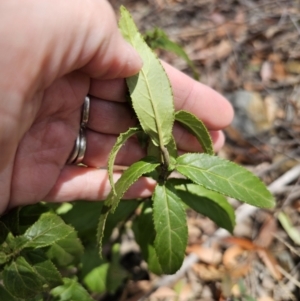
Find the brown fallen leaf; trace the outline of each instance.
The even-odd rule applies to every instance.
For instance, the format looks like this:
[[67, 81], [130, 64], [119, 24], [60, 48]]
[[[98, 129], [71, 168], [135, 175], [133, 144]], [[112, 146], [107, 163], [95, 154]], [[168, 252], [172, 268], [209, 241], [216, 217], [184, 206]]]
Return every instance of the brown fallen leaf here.
[[193, 244], [195, 245], [188, 246], [186, 250], [187, 254], [194, 253], [199, 257], [200, 261], [207, 263], [207, 264], [216, 265], [220, 263], [222, 259], [222, 254], [220, 250], [219, 250], [215, 247], [207, 248], [209, 247], [204, 247], [198, 244]]

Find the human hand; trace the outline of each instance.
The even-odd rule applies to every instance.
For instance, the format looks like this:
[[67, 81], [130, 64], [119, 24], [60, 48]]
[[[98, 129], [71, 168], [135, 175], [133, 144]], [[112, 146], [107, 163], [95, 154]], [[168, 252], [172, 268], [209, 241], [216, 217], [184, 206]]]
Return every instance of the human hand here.
[[[94, 200], [104, 199], [110, 190], [110, 186], [106, 169], [96, 168], [106, 166], [109, 153], [119, 133], [136, 124], [133, 112], [125, 101], [126, 87], [123, 78], [135, 74], [142, 65], [135, 51], [122, 39], [118, 31], [113, 13], [107, 1], [37, 1], [6, 0], [0, 3], [0, 46], [1, 50], [0, 63], [0, 147], [1, 151], [0, 164], [0, 213], [11, 207], [33, 203], [43, 200], [60, 202], [79, 199]], [[220, 130], [230, 123], [233, 115], [232, 108], [224, 98], [211, 89], [195, 81], [168, 65], [164, 64], [173, 88], [176, 110], [183, 109], [191, 112], [203, 120], [211, 133], [216, 151], [224, 144], [224, 136]], [[65, 165], [79, 132], [81, 109], [86, 94], [91, 95], [91, 107], [89, 121], [86, 132], [87, 148], [83, 162], [89, 167]], [[135, 139], [130, 139], [122, 149], [117, 157], [116, 164], [128, 166], [145, 155]], [[179, 126], [175, 126], [174, 133], [180, 151], [200, 151], [198, 143], [189, 133]], [[142, 177], [125, 195], [129, 198], [150, 196], [154, 184], [151, 180]], [[116, 171], [116, 179], [121, 175]]]

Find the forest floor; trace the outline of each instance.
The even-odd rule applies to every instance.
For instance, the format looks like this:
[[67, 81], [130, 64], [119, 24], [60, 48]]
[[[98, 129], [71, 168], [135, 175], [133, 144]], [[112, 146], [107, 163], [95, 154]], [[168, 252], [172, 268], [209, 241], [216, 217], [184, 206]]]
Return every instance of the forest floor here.
[[[214, 88], [230, 100], [235, 109], [236, 115], [232, 125], [225, 130], [227, 141], [219, 155], [244, 166], [260, 177], [268, 185], [278, 204], [274, 210], [261, 210], [230, 200], [236, 209], [237, 223], [233, 236], [217, 228], [215, 224], [206, 218], [191, 212], [188, 219], [189, 231], [189, 244], [186, 252], [187, 256], [181, 273], [174, 276], [160, 277], [153, 275], [147, 280], [129, 281], [120, 300], [198, 300], [244, 300], [271, 301], [300, 300], [300, 187], [299, 183], [300, 167], [300, 7], [300, 0], [222, 0], [110, 0], [117, 12], [121, 3], [128, 8], [142, 33], [157, 27], [163, 29], [171, 40], [181, 45], [195, 65], [200, 75], [200, 81]], [[159, 51], [159, 56], [179, 69], [191, 75], [191, 70], [184, 60], [169, 52]]]

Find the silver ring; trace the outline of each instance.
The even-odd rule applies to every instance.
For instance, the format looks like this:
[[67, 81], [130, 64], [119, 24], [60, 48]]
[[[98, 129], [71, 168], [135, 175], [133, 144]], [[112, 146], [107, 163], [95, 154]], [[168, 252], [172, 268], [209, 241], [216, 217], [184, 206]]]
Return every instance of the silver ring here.
[[82, 112], [81, 123], [81, 127], [85, 128], [87, 126], [89, 118], [90, 106], [90, 97], [88, 96], [86, 96], [84, 102]]
[[76, 140], [75, 143], [74, 147], [67, 161], [67, 164], [75, 164], [75, 165], [79, 164], [83, 161], [86, 149], [86, 136], [85, 129], [87, 126], [89, 118], [90, 106], [90, 100], [89, 96], [86, 96], [84, 102], [82, 110], [82, 113], [80, 125], [80, 130]]
[[85, 154], [86, 148], [86, 140], [85, 129], [81, 128], [78, 136], [76, 140], [74, 148], [68, 160], [67, 159], [67, 164], [74, 164], [76, 165], [82, 163]]
[[78, 135], [77, 139], [76, 139], [74, 147], [71, 154], [68, 159], [67, 162], [67, 164], [73, 164], [77, 157], [79, 152], [80, 142], [80, 135]]
[[80, 128], [80, 132], [79, 137], [80, 135], [80, 140], [78, 154], [73, 164], [80, 164], [83, 160], [85, 154], [86, 148], [86, 141], [85, 130], [82, 128]]

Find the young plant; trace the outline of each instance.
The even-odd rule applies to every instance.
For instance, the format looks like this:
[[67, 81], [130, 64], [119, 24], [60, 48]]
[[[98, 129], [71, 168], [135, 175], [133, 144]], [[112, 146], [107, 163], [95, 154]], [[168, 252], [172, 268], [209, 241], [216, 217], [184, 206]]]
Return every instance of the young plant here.
[[[141, 213], [134, 222], [133, 227], [137, 241], [140, 245], [145, 259], [148, 263], [149, 269], [159, 274], [171, 274], [176, 272], [180, 267], [183, 261], [188, 238], [185, 208], [189, 207], [202, 214], [206, 215], [220, 226], [232, 232], [235, 224], [234, 211], [223, 195], [231, 197], [255, 206], [269, 208], [273, 207], [275, 202], [271, 194], [260, 180], [250, 172], [238, 165], [220, 158], [214, 155], [211, 138], [204, 124], [194, 115], [185, 111], [175, 112], [172, 91], [169, 80], [159, 60], [141, 36], [129, 12], [122, 6], [119, 26], [124, 38], [137, 50], [143, 60], [143, 67], [138, 74], [126, 79], [132, 105], [139, 121], [139, 127], [129, 129], [126, 133], [121, 134], [111, 152], [108, 167], [112, 189], [102, 208], [98, 229], [98, 238], [100, 246], [100, 255], [102, 251], [102, 241], [106, 220], [109, 214], [114, 212], [124, 194], [132, 184], [142, 176], [149, 176], [155, 179], [157, 183], [151, 201], [143, 204]], [[116, 155], [126, 140], [134, 135], [142, 135], [147, 147], [147, 156], [129, 167], [114, 185], [113, 179], [113, 168]], [[204, 153], [189, 153], [178, 157], [175, 140], [172, 134], [173, 125], [175, 121], [179, 122], [197, 138], [202, 147]], [[174, 172], [181, 174], [184, 178], [172, 177]]]

